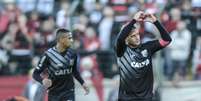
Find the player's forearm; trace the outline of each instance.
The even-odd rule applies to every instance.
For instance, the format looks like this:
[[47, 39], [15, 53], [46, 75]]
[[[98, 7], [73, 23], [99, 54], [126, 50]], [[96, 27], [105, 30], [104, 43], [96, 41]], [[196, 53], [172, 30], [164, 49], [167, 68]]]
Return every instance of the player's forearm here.
[[133, 26], [136, 22], [137, 21], [133, 19], [133, 20], [128, 23], [128, 24], [123, 27], [123, 29], [121, 29], [120, 33], [119, 33], [117, 38], [116, 43], [115, 49], [117, 53], [117, 56], [121, 56], [122, 52], [123, 53], [125, 46], [125, 40], [126, 38], [133, 28]]
[[168, 32], [161, 24], [158, 20], [154, 22], [154, 24], [157, 28], [159, 31], [161, 36], [164, 41], [169, 41], [170, 43], [172, 39], [171, 38]]
[[39, 70], [35, 69], [32, 76], [33, 76], [34, 79], [42, 84], [42, 82], [43, 78], [40, 76], [41, 72]]
[[122, 41], [126, 40], [125, 39], [131, 31], [133, 29], [133, 25], [137, 22], [136, 21], [135, 19], [132, 19], [129, 23], [124, 26], [123, 29], [122, 28], [118, 36], [118, 40]]
[[159, 43], [162, 44], [160, 45], [164, 47], [168, 45], [172, 40], [169, 34], [166, 30], [161, 24], [158, 20], [154, 22], [155, 27], [156, 26], [160, 33], [162, 39], [159, 40]]
[[74, 77], [78, 80], [81, 85], [85, 84], [84, 83], [84, 81], [78, 72], [74, 72], [76, 73], [73, 73]]

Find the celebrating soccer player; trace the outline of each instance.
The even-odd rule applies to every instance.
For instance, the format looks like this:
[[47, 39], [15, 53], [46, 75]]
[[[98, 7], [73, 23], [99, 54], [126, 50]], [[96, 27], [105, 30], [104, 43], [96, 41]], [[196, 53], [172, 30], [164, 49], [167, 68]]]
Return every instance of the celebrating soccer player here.
[[[117, 62], [120, 69], [120, 83], [118, 101], [151, 101], [153, 94], [152, 95], [153, 85], [153, 80], [152, 59], [152, 55], [159, 50], [167, 46], [171, 41], [171, 39], [168, 33], [153, 14], [145, 13], [141, 11], [138, 11], [134, 16], [132, 20], [126, 25], [122, 28], [117, 38], [116, 43], [115, 49], [117, 57]], [[162, 39], [150, 41], [145, 43], [141, 43], [140, 39], [139, 28], [135, 27], [135, 23], [140, 22], [144, 22], [144, 21], [152, 23], [156, 26], [160, 33]]]

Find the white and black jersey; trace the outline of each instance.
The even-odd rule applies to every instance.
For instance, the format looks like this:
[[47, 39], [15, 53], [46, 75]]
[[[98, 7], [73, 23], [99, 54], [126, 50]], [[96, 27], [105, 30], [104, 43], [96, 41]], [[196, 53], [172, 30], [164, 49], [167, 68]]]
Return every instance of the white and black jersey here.
[[[44, 72], [46, 69], [48, 73], [48, 78], [52, 80], [52, 86], [48, 88], [49, 90], [49, 96], [55, 96], [58, 98], [66, 97], [70, 92], [74, 93], [74, 84], [73, 77], [74, 77], [82, 84], [84, 83], [83, 79], [81, 77], [79, 72], [77, 68], [77, 57], [78, 57], [75, 51], [71, 49], [67, 49], [65, 52], [61, 53], [58, 52], [55, 47], [48, 49], [45, 53], [41, 58], [38, 64], [38, 65], [35, 69], [33, 75], [34, 79], [41, 83], [43, 78], [40, 76], [42, 72]], [[59, 99], [56, 100], [60, 101]]]
[[168, 34], [158, 21], [154, 23], [159, 30], [161, 34], [162, 38], [161, 40], [155, 40], [140, 44], [140, 45], [134, 48], [128, 47], [125, 43], [125, 39], [128, 35], [136, 21], [134, 20], [133, 20], [129, 23], [121, 30], [117, 39], [115, 50], [116, 48], [117, 61], [120, 71], [120, 79], [119, 96], [118, 101], [151, 101], [153, 94], [152, 95], [153, 85], [153, 80], [152, 59], [152, 55], [157, 51], [163, 48], [169, 44], [171, 40], [171, 39]]

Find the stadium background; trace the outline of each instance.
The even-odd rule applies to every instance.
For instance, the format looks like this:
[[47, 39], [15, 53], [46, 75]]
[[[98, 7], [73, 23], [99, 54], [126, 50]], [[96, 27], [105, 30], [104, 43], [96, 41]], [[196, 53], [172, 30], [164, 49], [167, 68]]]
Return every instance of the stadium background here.
[[[122, 25], [128, 21], [136, 11], [141, 10], [151, 13], [154, 13], [164, 25], [170, 33], [173, 39], [172, 45], [154, 55], [155, 86], [157, 96], [156, 96], [155, 101], [201, 101], [201, 81], [201, 27], [201, 0], [1, 0], [0, 3], [0, 101], [5, 100], [17, 96], [24, 96], [23, 92], [27, 89], [25, 85], [32, 82], [31, 73], [31, 69], [35, 67], [39, 58], [46, 49], [54, 45], [55, 29], [61, 27], [69, 29], [73, 32], [74, 39], [74, 48], [77, 49], [80, 54], [80, 70], [81, 74], [90, 86], [91, 91], [89, 95], [85, 96], [79, 84], [76, 83], [76, 97], [77, 101], [116, 101], [118, 90], [118, 68], [116, 64], [115, 55], [113, 49], [115, 39]], [[144, 33], [141, 35], [142, 43], [159, 37], [159, 34], [153, 25], [149, 23], [143, 23], [140, 31]], [[171, 71], [178, 67], [182, 68], [175, 72], [173, 79], [169, 79], [172, 77]], [[44, 95], [46, 99], [47, 101], [47, 95]], [[181, 71], [182, 75], [179, 75]], [[30, 87], [29, 89], [34, 89]]]

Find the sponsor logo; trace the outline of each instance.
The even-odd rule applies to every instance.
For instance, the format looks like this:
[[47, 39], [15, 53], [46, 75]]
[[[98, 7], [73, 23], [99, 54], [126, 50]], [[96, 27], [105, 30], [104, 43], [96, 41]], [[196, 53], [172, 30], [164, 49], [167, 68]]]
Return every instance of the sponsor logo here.
[[150, 64], [150, 60], [148, 59], [144, 60], [146, 61], [138, 62], [133, 61], [135, 62], [131, 62], [131, 66], [135, 68], [141, 68], [145, 66], [148, 66]]
[[55, 73], [55, 75], [60, 76], [60, 75], [64, 75], [72, 73], [72, 69], [64, 69], [60, 70], [57, 70], [53, 73]]

